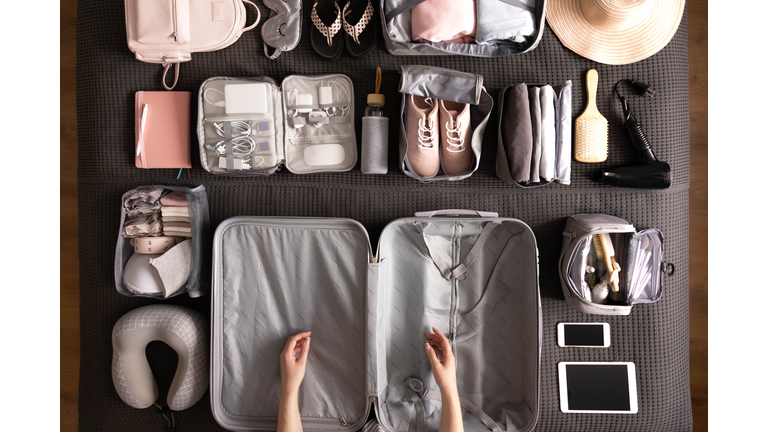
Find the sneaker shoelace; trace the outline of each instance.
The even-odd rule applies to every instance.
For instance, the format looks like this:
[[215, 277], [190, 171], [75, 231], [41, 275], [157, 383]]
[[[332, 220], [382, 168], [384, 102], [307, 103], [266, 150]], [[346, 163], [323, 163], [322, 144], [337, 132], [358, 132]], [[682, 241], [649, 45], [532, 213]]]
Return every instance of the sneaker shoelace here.
[[418, 125], [419, 129], [418, 134], [418, 139], [419, 143], [418, 147], [424, 149], [433, 149], [435, 146], [435, 142], [436, 138], [434, 134], [434, 125], [426, 127], [425, 128], [423, 119], [419, 119]]
[[459, 123], [455, 125], [455, 129], [450, 127], [451, 121], [446, 121], [446, 128], [447, 134], [446, 141], [448, 145], [447, 152], [460, 152], [464, 150], [463, 145], [465, 140], [461, 136], [460, 130], [462, 125]]
[[[419, 127], [418, 136], [419, 143], [418, 147], [423, 149], [427, 149], [429, 150], [435, 148], [436, 137], [434, 133], [434, 125], [425, 126], [423, 119], [419, 119], [418, 126]], [[425, 101], [429, 106], [434, 107], [434, 104], [431, 98], [426, 98]]]

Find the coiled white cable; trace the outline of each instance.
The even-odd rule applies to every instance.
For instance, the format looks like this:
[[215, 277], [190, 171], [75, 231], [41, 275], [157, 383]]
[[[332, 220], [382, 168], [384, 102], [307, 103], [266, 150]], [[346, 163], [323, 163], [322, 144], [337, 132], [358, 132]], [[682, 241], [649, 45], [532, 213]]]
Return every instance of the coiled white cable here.
[[[235, 157], [242, 158], [252, 153], [256, 147], [255, 141], [250, 137], [251, 129], [249, 122], [245, 121], [231, 121], [232, 135], [232, 152]], [[206, 146], [206, 148], [215, 151], [220, 155], [226, 155], [226, 138], [211, 146]], [[213, 126], [217, 135], [221, 137], [227, 137], [223, 130], [224, 122], [216, 123], [214, 121]]]
[[[331, 87], [335, 94], [333, 99], [338, 102], [351, 102], [351, 93], [345, 82], [340, 79], [335, 79], [337, 80], [325, 81], [320, 84], [320, 87]], [[346, 116], [350, 111], [351, 105], [326, 108], [324, 110], [328, 116], [339, 116], [337, 115]], [[337, 113], [337, 109], [341, 111], [340, 115]]]

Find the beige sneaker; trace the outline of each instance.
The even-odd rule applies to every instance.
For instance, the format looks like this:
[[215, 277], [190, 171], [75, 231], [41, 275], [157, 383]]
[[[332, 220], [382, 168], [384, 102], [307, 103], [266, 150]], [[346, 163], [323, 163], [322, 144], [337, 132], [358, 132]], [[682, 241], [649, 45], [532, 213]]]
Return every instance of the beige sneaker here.
[[409, 95], [406, 107], [407, 126], [406, 131], [407, 146], [406, 155], [406, 163], [409, 169], [421, 177], [433, 177], [438, 173], [440, 166], [438, 127], [438, 108], [434, 99], [413, 95]]
[[465, 173], [471, 170], [473, 159], [473, 152], [471, 148], [472, 131], [471, 126], [469, 105], [450, 101], [439, 100], [439, 107], [441, 147], [441, 161], [443, 172], [447, 175], [457, 175]]

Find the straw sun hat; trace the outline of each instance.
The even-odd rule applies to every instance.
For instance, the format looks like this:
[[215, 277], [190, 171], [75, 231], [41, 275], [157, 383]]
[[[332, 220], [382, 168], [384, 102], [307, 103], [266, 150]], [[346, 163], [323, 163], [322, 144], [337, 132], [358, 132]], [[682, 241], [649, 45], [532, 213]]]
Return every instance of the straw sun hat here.
[[671, 39], [675, 33], [681, 20], [685, 4], [685, 0], [548, 0], [546, 8], [546, 18], [554, 32], [565, 46], [580, 55], [597, 62], [616, 65], [633, 63], [647, 58], [661, 50]]

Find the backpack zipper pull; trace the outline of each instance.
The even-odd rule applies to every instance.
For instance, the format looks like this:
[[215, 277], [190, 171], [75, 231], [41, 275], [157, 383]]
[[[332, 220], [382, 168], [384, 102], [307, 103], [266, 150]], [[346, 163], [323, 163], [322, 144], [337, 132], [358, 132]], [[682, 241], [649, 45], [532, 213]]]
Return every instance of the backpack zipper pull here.
[[176, 41], [177, 43], [177, 37], [178, 37], [176, 32], [175, 31], [169, 35], [168, 38], [169, 39], [173, 39], [175, 43]]

